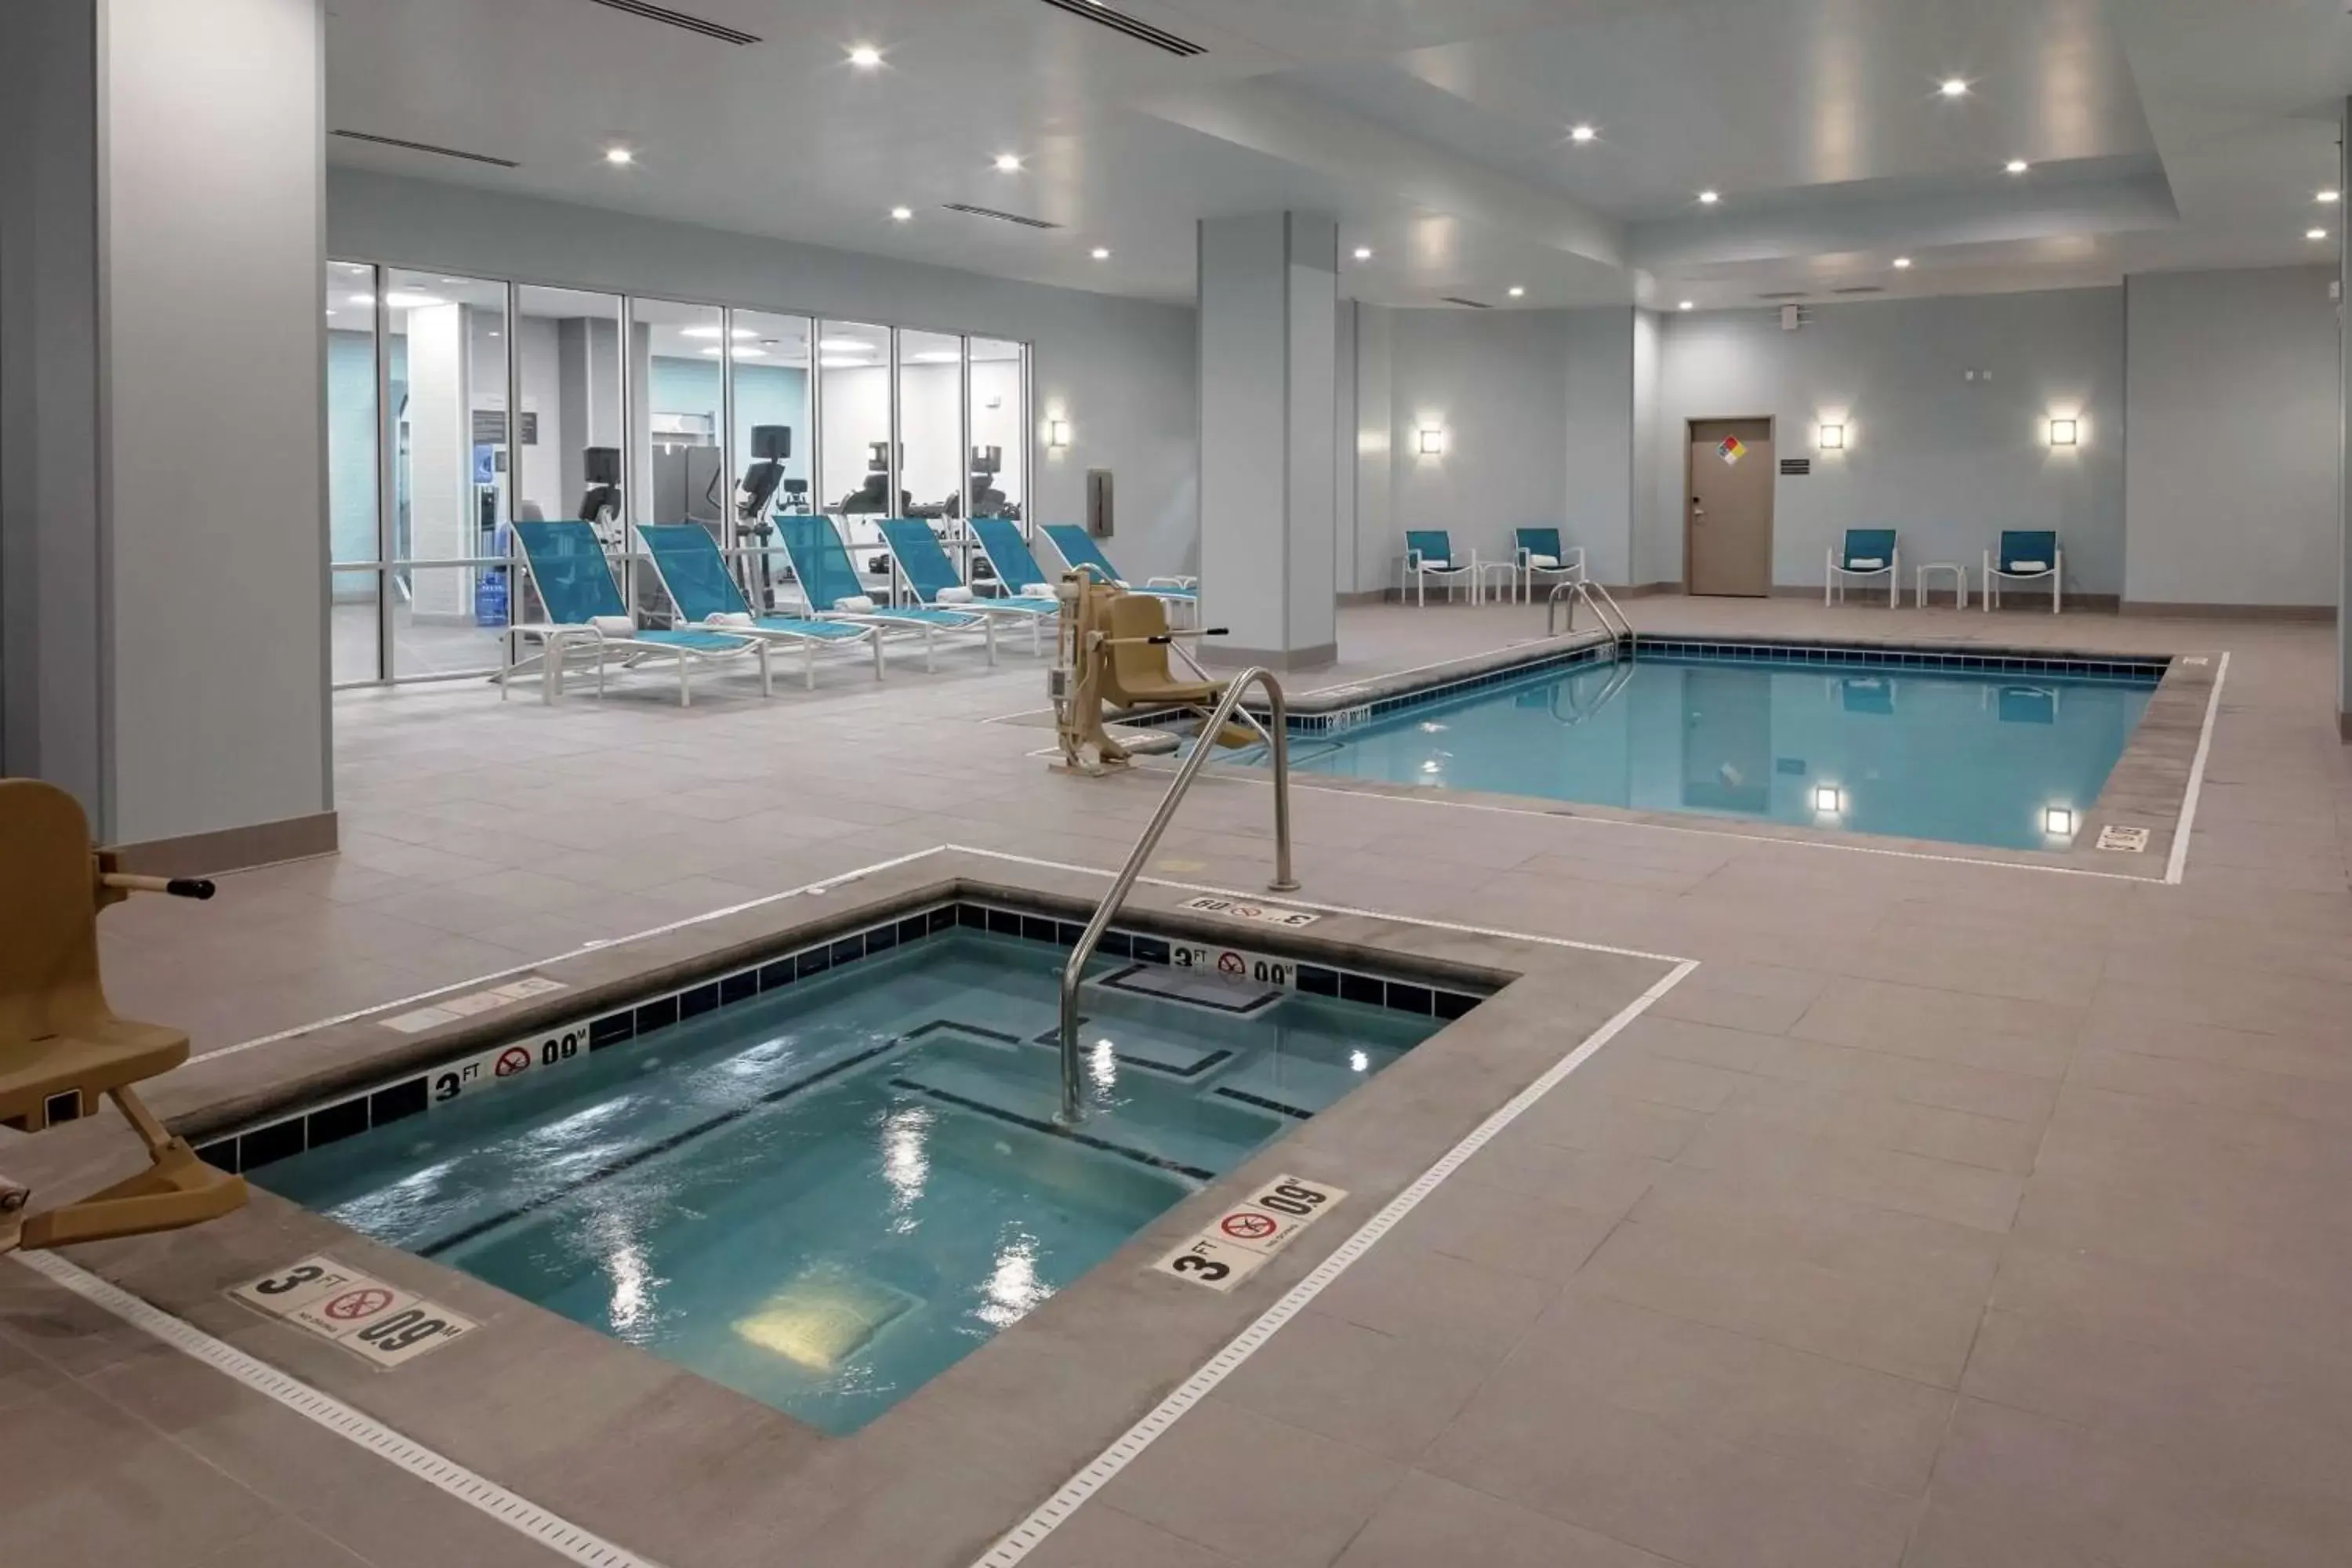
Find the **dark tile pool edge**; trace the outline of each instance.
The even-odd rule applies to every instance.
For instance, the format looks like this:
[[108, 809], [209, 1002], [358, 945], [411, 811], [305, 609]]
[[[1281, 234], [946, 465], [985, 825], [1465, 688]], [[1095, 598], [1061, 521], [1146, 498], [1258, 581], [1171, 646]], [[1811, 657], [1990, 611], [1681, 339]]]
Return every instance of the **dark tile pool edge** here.
[[[203, 1129], [199, 1119], [174, 1119], [174, 1129], [193, 1140], [199, 1157], [225, 1171], [240, 1174], [528, 1076], [532, 1079], [661, 1029], [778, 993], [793, 985], [954, 931], [970, 931], [1066, 949], [1076, 946], [1084, 928], [1034, 899], [960, 890], [845, 931], [833, 930], [713, 974], [698, 974], [643, 996], [522, 1032], [505, 1027], [487, 1046], [468, 1037], [442, 1039], [436, 1058], [317, 1097], [298, 1085], [284, 1104], [247, 1111], [221, 1126]], [[1405, 963], [1383, 967], [1412, 971], [1408, 977], [1300, 957], [1296, 937], [1275, 951], [1221, 941], [1199, 942], [1195, 931], [1171, 921], [1158, 930], [1139, 922], [1108, 928], [1097, 950], [1103, 956], [1175, 969], [1196, 969], [1203, 948], [1240, 956], [1263, 984], [1307, 995], [1343, 999], [1445, 1022], [1467, 1016], [1496, 986], [1456, 977], [1442, 983]], [[813, 1075], [811, 1082], [887, 1052], [879, 1047]]]

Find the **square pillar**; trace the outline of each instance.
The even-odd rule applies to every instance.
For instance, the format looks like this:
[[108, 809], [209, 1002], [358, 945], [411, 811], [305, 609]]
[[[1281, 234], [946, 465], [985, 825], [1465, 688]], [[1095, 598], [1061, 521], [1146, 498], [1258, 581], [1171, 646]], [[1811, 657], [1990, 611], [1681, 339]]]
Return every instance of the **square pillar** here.
[[1318, 215], [1283, 212], [1201, 221], [1198, 246], [1202, 625], [1229, 627], [1230, 637], [1202, 643], [1203, 658], [1289, 670], [1327, 666], [1337, 659], [1335, 583], [1338, 381], [1337, 220]]

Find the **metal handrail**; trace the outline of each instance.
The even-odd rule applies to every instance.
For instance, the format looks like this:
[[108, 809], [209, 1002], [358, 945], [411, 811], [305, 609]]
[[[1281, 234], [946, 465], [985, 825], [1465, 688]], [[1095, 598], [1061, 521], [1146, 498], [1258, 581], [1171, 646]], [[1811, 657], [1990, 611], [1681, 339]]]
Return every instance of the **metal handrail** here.
[[1547, 637], [1558, 635], [1558, 606], [1564, 597], [1570, 601], [1569, 630], [1574, 631], [1574, 602], [1580, 598], [1593, 607], [1595, 615], [1612, 642], [1633, 643], [1634, 633], [1629, 619], [1605, 587], [1583, 575], [1556, 584], [1547, 597]]
[[1272, 742], [1276, 864], [1271, 891], [1295, 891], [1299, 885], [1292, 876], [1286, 706], [1280, 685], [1269, 670], [1253, 666], [1234, 678], [1211, 713], [1192, 752], [1184, 759], [1156, 812], [1082, 933], [1063, 973], [1060, 994], [1061, 1121], [1073, 1126], [1081, 1119], [1081, 1072], [1078, 1037], [1078, 999], [1085, 966], [1171, 822], [1181, 799], [1214, 750], [1216, 737], [1239, 709], [1243, 696], [1251, 684], [1262, 685], [1267, 696], [1272, 723], [1265, 728]]

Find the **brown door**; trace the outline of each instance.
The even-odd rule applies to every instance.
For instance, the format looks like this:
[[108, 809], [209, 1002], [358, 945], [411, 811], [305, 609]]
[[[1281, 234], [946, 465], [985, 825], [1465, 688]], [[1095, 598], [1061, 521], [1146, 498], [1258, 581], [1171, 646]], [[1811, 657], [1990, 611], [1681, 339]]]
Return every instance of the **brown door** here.
[[1771, 586], [1774, 462], [1771, 422], [1764, 419], [1691, 420], [1687, 474], [1686, 553], [1688, 592], [1694, 595], [1766, 596]]

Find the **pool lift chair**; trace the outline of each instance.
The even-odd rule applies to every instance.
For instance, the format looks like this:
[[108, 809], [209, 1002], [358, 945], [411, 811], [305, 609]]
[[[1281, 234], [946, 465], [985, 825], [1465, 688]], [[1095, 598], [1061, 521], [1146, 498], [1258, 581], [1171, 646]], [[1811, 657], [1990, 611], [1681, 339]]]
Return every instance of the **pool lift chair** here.
[[96, 912], [138, 890], [208, 900], [215, 890], [211, 881], [121, 874], [112, 852], [93, 847], [83, 811], [71, 795], [44, 781], [0, 779], [0, 1125], [32, 1134], [91, 1113], [100, 1096], [110, 1098], [147, 1146], [148, 1168], [78, 1200], [26, 1217], [29, 1190], [0, 1178], [0, 1252], [39, 1249], [189, 1226], [241, 1208], [247, 1197], [244, 1179], [201, 1163], [185, 1141], [170, 1133], [140, 1100], [131, 1085], [181, 1065], [190, 1053], [187, 1035], [166, 1026], [121, 1019], [110, 1009], [100, 982]]
[[[1224, 636], [1223, 627], [1171, 633], [1163, 599], [1101, 581], [1084, 568], [1066, 572], [1056, 588], [1061, 612], [1055, 666], [1049, 675], [1063, 758], [1072, 770], [1097, 776], [1133, 762], [1130, 749], [1111, 738], [1105, 726], [1106, 712], [1132, 716], [1175, 710], [1193, 714], [1205, 725], [1226, 691], [1226, 683], [1213, 679], [1181, 651], [1179, 637]], [[1217, 745], [1236, 748], [1273, 740], [1257, 718], [1237, 707], [1213, 739]], [[1171, 653], [1187, 666], [1189, 677], [1180, 677], [1171, 667]]]

